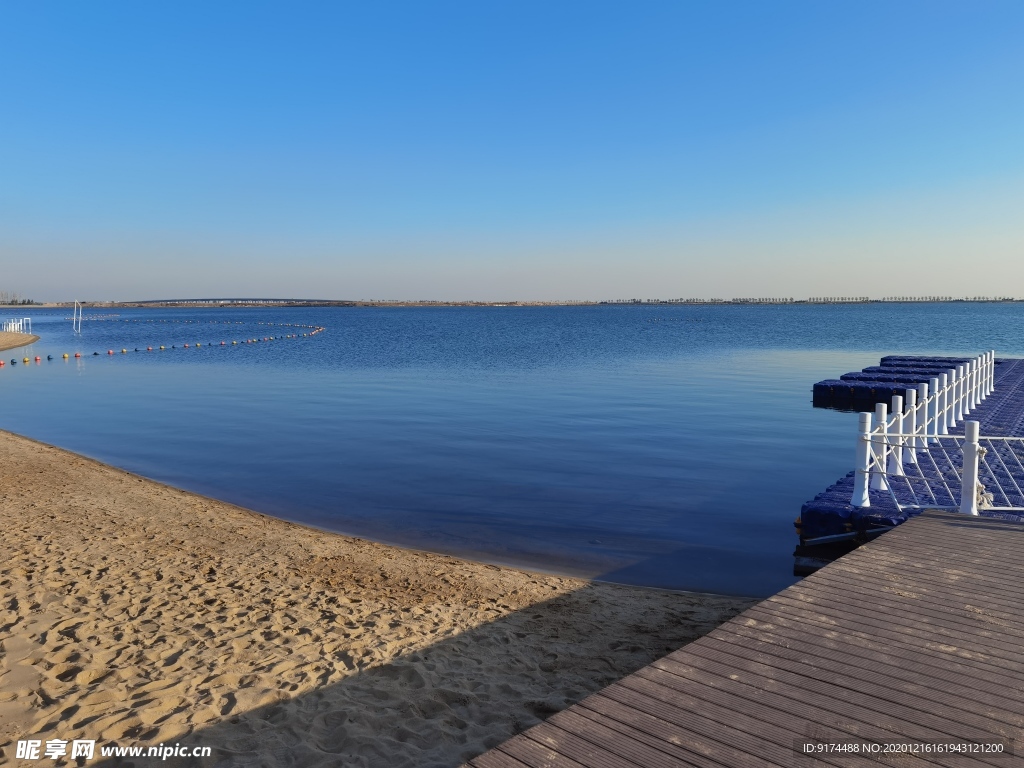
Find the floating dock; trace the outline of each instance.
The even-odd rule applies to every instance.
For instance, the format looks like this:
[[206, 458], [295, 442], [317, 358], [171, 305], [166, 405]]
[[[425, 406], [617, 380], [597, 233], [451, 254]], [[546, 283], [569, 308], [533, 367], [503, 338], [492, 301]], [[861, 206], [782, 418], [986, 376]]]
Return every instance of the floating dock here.
[[[894, 395], [902, 395], [907, 388], [928, 382], [931, 378], [955, 365], [969, 362], [969, 358], [947, 357], [888, 356], [882, 358], [879, 366], [871, 366], [860, 371], [843, 374], [837, 379], [824, 380], [813, 385], [812, 402], [814, 407], [846, 411], [872, 411], [879, 402], [888, 403]], [[1014, 359], [996, 358], [995, 362], [997, 379], [1006, 368], [1019, 361]]]
[[757, 605], [699, 639], [468, 762], [472, 768], [734, 768], [813, 765], [1021, 766], [1024, 730], [1024, 662], [1019, 651], [1024, 643], [1024, 525], [1011, 521], [928, 511]]
[[[859, 472], [852, 471], [802, 506], [796, 525], [802, 543], [796, 550], [795, 572], [802, 576], [857, 545], [901, 523], [930, 506], [942, 508], [956, 507], [961, 495], [960, 469], [962, 465], [965, 419], [978, 422], [983, 446], [988, 438], [1024, 438], [1024, 359], [993, 358], [993, 389], [944, 434], [930, 440], [905, 438], [904, 443], [914, 442], [914, 447], [901, 448], [913, 467], [908, 479], [888, 477], [889, 483], [861, 489], [869, 505], [853, 505]], [[894, 356], [882, 358], [879, 365], [813, 385], [815, 405], [847, 410], [852, 404], [862, 411], [870, 411], [896, 397], [913, 397], [909, 390], [935, 381], [935, 377], [956, 365], [969, 364], [971, 359]], [[1002, 442], [994, 445], [989, 439], [990, 465], [984, 464], [979, 482], [1004, 490], [1002, 505], [987, 509], [984, 502], [978, 512], [981, 516], [1019, 522], [1024, 520], [1024, 474], [1019, 463], [1024, 453], [1024, 443]], [[851, 434], [851, 460], [857, 435]]]

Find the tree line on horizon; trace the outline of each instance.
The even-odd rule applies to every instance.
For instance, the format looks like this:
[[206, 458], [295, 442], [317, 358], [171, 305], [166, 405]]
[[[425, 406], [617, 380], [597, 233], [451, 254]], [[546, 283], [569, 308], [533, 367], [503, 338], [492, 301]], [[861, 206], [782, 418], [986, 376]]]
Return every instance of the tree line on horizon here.
[[23, 298], [20, 292], [0, 291], [0, 305], [33, 305], [37, 303], [34, 300]]
[[956, 301], [979, 302], [1006, 301], [1017, 301], [1012, 297], [981, 296], [967, 297], [937, 296], [894, 296], [892, 297], [884, 297], [880, 301], [897, 302], [947, 302]]
[[930, 295], [928, 296], [892, 296], [873, 299], [867, 296], [847, 297], [838, 296], [820, 297], [810, 297], [806, 299], [771, 297], [744, 297], [728, 299], [716, 298], [643, 299], [617, 299], [599, 302], [605, 304], [779, 304], [802, 303], [827, 304], [848, 303], [894, 302], [983, 302], [1018, 301], [1015, 297], [989, 296], [962, 297]]

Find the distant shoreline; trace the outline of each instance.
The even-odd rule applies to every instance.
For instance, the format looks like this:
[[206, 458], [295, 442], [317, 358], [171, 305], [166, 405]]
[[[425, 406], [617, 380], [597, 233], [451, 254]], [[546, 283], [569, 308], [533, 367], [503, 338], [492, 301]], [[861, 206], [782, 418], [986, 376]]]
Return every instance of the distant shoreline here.
[[[581, 306], [729, 306], [904, 304], [952, 304], [975, 303], [1010, 304], [1024, 302], [1024, 298], [965, 297], [961, 298], [888, 298], [874, 299], [864, 297], [852, 299], [830, 298], [793, 299], [771, 298], [755, 299], [625, 299], [603, 300], [527, 301], [453, 301], [345, 300], [251, 299], [182, 299], [122, 302], [82, 302], [81, 307], [88, 309], [169, 308], [240, 308], [320, 307], [558, 307]], [[74, 302], [54, 302], [16, 306], [19, 310], [64, 308], [71, 309]]]

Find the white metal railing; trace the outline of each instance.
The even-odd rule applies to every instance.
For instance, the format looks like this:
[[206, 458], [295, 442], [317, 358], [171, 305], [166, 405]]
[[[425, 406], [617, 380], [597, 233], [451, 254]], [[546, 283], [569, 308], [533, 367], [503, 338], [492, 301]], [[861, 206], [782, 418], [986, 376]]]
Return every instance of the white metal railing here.
[[[860, 413], [854, 489], [851, 502], [856, 507], [870, 507], [870, 490], [888, 492], [898, 508], [957, 508], [968, 514], [978, 515], [979, 502], [985, 509], [1024, 510], [1024, 438], [979, 437], [977, 421], [966, 421], [964, 437], [951, 435], [950, 431], [994, 390], [995, 352], [990, 351], [955, 366], [912, 389], [905, 390], [906, 396], [893, 395], [891, 414], [885, 403], [877, 403], [875, 413]], [[980, 476], [995, 490], [991, 493], [978, 485]], [[960, 497], [958, 503], [952, 490], [957, 488]], [[996, 491], [1000, 505], [994, 505]]]
[[[915, 448], [917, 463], [905, 465], [896, 473], [892, 461], [882, 470], [882, 450], [874, 449], [869, 471], [872, 477], [879, 475], [883, 477], [886, 491], [898, 509], [952, 509], [976, 516], [980, 508], [996, 512], [1024, 512], [1024, 437], [987, 437], [979, 435], [978, 421], [965, 421], [965, 436], [947, 435], [925, 450]], [[890, 442], [899, 437], [910, 438], [910, 434], [890, 434], [886, 436]]]
[[31, 318], [23, 318], [14, 320], [4, 321], [0, 327], [0, 331], [18, 333], [31, 333], [32, 329]]

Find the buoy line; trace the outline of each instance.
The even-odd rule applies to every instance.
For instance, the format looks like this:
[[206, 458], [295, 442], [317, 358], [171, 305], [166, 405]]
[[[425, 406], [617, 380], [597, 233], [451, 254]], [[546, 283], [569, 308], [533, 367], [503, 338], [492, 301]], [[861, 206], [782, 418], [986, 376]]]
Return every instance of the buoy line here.
[[[259, 322], [258, 325], [294, 328], [298, 329], [305, 328], [310, 330], [302, 333], [293, 333], [275, 336], [257, 337], [228, 342], [223, 340], [218, 343], [206, 343], [206, 347], [222, 347], [227, 348], [257, 343], [288, 339], [310, 338], [319, 334], [326, 330], [323, 326], [289, 323], [271, 323]], [[180, 345], [175, 344], [171, 345], [148, 346], [144, 348], [134, 347], [131, 352], [155, 352], [180, 349], [203, 348], [203, 343], [185, 343]], [[63, 352], [61, 359], [67, 360], [72, 358], [95, 357], [101, 356], [101, 352], [95, 351], [90, 354], [77, 351], [72, 355]], [[21, 362], [26, 365], [33, 361], [38, 364], [43, 361], [40, 355], [33, 358], [24, 357]], [[245, 324], [241, 321], [208, 321], [217, 324]], [[129, 347], [121, 347], [120, 354], [129, 355]], [[104, 356], [113, 357], [116, 352], [112, 349], [108, 349]], [[126, 320], [122, 322], [162, 322], [158, 320], [136, 321]], [[15, 367], [19, 361], [13, 357], [9, 363]], [[182, 320], [176, 320], [167, 322], [190, 323], [194, 321]], [[51, 361], [55, 359], [53, 355], [47, 355], [46, 360]], [[0, 368], [5, 367], [6, 362], [0, 359]]]

